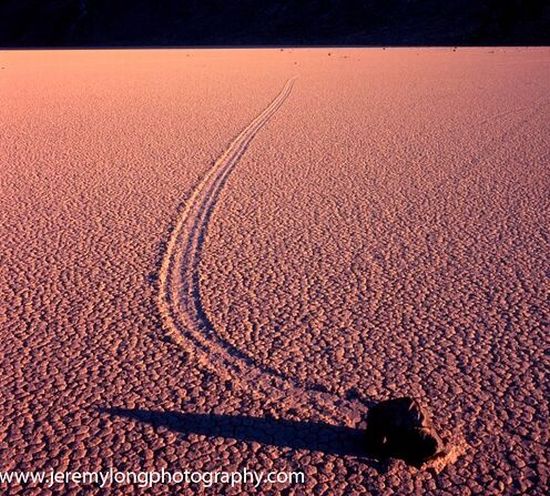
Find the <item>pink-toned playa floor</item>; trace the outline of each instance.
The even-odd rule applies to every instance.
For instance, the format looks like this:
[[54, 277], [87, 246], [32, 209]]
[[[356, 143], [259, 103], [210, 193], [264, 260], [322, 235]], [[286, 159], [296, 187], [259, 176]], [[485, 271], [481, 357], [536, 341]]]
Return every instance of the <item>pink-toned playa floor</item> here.
[[[304, 470], [306, 485], [263, 485], [260, 494], [544, 494], [547, 481], [548, 404], [545, 400], [544, 319], [548, 317], [548, 207], [550, 50], [529, 48], [387, 49], [32, 51], [0, 52], [0, 231], [1, 241], [0, 310], [0, 470], [181, 470]], [[436, 428], [464, 447], [461, 457], [438, 474], [393, 462], [384, 466], [355, 452], [363, 416], [371, 402], [402, 395], [416, 395], [433, 411]], [[254, 492], [253, 488], [181, 486], [181, 494]], [[7, 494], [48, 493], [42, 486], [11, 485]], [[78, 495], [79, 485], [52, 487], [54, 493]], [[170, 495], [175, 487], [157, 485], [149, 492]], [[116, 487], [118, 494], [143, 492], [135, 486]]]

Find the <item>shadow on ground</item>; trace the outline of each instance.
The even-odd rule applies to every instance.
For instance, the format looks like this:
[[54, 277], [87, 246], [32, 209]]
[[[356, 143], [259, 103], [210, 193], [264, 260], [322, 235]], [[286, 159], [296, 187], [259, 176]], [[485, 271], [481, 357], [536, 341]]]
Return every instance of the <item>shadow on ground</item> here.
[[318, 451], [328, 454], [342, 456], [355, 456], [369, 459], [369, 464], [383, 471], [383, 466], [378, 461], [369, 458], [365, 450], [364, 430], [341, 426], [337, 426], [319, 422], [304, 422], [280, 419], [210, 414], [184, 413], [165, 411], [153, 411], [137, 409], [114, 409], [101, 409], [100, 412], [115, 416], [127, 418], [152, 425], [156, 427], [161, 426], [185, 435], [198, 434], [213, 437], [233, 438], [239, 441], [252, 442], [292, 449], [305, 449], [311, 451]]

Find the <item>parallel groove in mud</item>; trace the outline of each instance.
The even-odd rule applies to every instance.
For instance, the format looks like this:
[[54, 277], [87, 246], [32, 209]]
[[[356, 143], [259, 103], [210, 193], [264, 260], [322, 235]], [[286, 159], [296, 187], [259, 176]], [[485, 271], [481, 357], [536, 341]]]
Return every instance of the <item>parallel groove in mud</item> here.
[[[219, 375], [228, 374], [224, 378], [243, 383], [264, 394], [268, 394], [271, 399], [284, 397], [287, 403], [306, 402], [322, 408], [322, 403], [334, 406], [335, 398], [314, 385], [303, 385], [273, 369], [260, 365], [217, 333], [203, 308], [200, 292], [200, 259], [208, 225], [220, 193], [230, 174], [254, 137], [282, 105], [290, 94], [295, 80], [290, 79], [270, 105], [253, 120], [232, 142], [195, 189], [178, 218], [167, 245], [159, 276], [160, 289], [158, 297], [158, 304], [164, 323], [173, 339], [184, 348], [191, 346], [203, 365], [214, 369]], [[324, 416], [326, 411], [318, 412]], [[334, 411], [334, 407], [327, 410]]]

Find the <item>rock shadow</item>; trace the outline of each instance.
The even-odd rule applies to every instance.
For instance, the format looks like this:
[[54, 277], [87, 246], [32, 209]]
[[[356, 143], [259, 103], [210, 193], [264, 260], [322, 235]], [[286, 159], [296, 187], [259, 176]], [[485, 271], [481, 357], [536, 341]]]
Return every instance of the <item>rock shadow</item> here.
[[298, 450], [319, 451], [327, 454], [341, 456], [352, 456], [364, 458], [379, 470], [383, 470], [383, 464], [370, 457], [365, 446], [365, 431], [361, 429], [333, 425], [321, 422], [298, 421], [281, 419], [252, 417], [241, 415], [230, 415], [187, 413], [168, 411], [154, 411], [139, 409], [108, 408], [99, 410], [109, 415], [127, 418], [159, 427], [163, 427], [184, 435], [197, 434], [212, 437], [229, 438], [244, 442], [257, 442], [262, 444]]

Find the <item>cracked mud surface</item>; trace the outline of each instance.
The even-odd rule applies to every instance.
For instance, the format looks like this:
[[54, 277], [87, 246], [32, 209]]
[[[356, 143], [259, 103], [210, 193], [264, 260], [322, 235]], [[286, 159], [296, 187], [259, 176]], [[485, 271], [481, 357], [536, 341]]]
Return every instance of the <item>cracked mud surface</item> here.
[[[2, 238], [0, 420], [0, 470], [97, 470], [112, 466], [130, 470], [190, 467], [196, 470], [250, 468], [306, 471], [306, 486], [262, 486], [265, 494], [543, 494], [548, 470], [544, 449], [548, 428], [543, 358], [547, 304], [549, 113], [550, 52], [546, 49], [329, 50], [315, 50], [44, 52], [0, 52], [0, 231]], [[411, 394], [428, 403], [438, 430], [460, 436], [468, 447], [461, 457], [437, 476], [396, 462], [384, 468], [357, 455], [354, 445], [360, 415], [372, 401]], [[179, 327], [170, 328], [165, 316], [180, 316]], [[60, 494], [78, 493], [78, 486], [56, 488]], [[168, 309], [161, 295], [168, 287], [173, 295]], [[8, 493], [21, 494], [30, 488], [13, 486]], [[156, 486], [153, 493], [169, 494], [170, 487]], [[118, 493], [139, 493], [138, 488], [124, 487]]]

